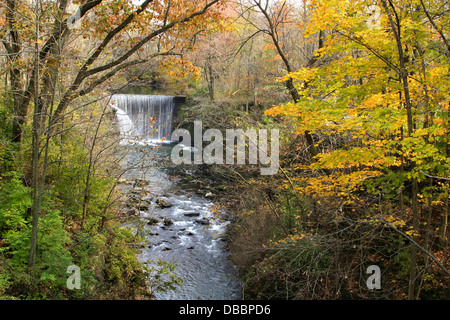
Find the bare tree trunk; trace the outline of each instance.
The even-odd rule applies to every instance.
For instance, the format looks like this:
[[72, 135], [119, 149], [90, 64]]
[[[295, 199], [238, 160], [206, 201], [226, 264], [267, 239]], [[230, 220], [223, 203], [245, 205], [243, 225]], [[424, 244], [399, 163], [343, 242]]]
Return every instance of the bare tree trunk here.
[[[281, 47], [278, 36], [277, 32], [277, 28], [268, 11], [267, 10], [267, 2], [265, 7], [262, 5], [260, 0], [257, 1], [255, 0], [255, 4], [259, 9], [264, 16], [267, 22], [268, 26], [267, 32], [270, 36], [274, 45], [278, 53], [286, 68], [286, 72], [290, 73], [294, 71], [285, 53]], [[299, 101], [301, 97], [294, 85], [292, 79], [288, 79], [284, 83], [288, 91], [291, 96], [294, 103]], [[314, 139], [309, 131], [305, 131], [304, 134], [307, 144], [308, 150], [312, 157], [316, 156], [318, 153], [317, 149], [315, 146]], [[320, 33], [319, 40], [320, 49], [323, 44], [323, 33]]]
[[[14, 104], [14, 119], [12, 131], [13, 139], [14, 142], [18, 142], [22, 141], [22, 127], [25, 122], [25, 118], [27, 114], [27, 105], [22, 104], [23, 90], [24, 85], [23, 82], [23, 76], [19, 68], [13, 67], [10, 71], [10, 86], [13, 94]], [[7, 52], [7, 58], [12, 65], [21, 57], [21, 42], [18, 31], [16, 27], [16, 13], [17, 5], [16, 0], [8, 0], [7, 3], [6, 19], [9, 31], [8, 35], [9, 37], [9, 42], [4, 38], [2, 42]]]
[[[38, 241], [37, 237], [39, 220], [43, 196], [45, 188], [45, 181], [48, 164], [48, 155], [51, 136], [50, 133], [50, 122], [47, 122], [47, 128], [45, 129], [46, 120], [52, 112], [55, 95], [57, 78], [59, 69], [62, 47], [64, 40], [59, 38], [49, 52], [54, 54], [53, 61], [55, 63], [44, 72], [40, 71], [42, 59], [39, 50], [38, 43], [35, 44], [35, 56], [33, 77], [30, 81], [33, 85], [34, 103], [32, 145], [32, 190], [32, 233], [29, 256], [27, 264], [28, 273], [34, 265], [38, 247]], [[41, 6], [41, 1], [36, 1], [36, 17], [35, 26], [36, 38], [39, 39], [39, 28], [41, 27], [40, 16], [42, 11]], [[61, 18], [68, 1], [63, 0], [60, 4], [61, 14]], [[44, 154], [41, 167], [41, 145], [44, 140]]]
[[211, 101], [214, 101], [215, 91], [214, 93], [215, 82], [213, 70], [212, 66], [210, 61], [209, 61], [207, 66], [208, 74], [208, 84], [209, 96]]
[[[390, 0], [382, 0], [383, 7], [387, 15], [392, 32], [396, 41], [399, 64], [399, 68], [397, 71], [402, 82], [407, 116], [407, 120], [408, 136], [411, 137], [414, 131], [414, 121], [412, 111], [413, 108], [410, 94], [408, 78], [408, 71], [405, 62], [405, 55], [401, 37], [401, 26], [399, 17], [395, 9]], [[418, 256], [417, 247], [411, 243], [410, 277], [408, 291], [408, 299], [412, 300], [415, 299], [415, 291], [417, 276], [417, 268]], [[418, 183], [416, 178], [412, 178], [412, 192], [411, 196], [412, 200], [413, 227], [416, 234], [419, 229], [419, 217], [418, 202], [417, 198], [418, 194]], [[417, 235], [415, 234], [412, 238], [417, 241]], [[411, 163], [412, 168], [415, 168], [415, 163]]]
[[[35, 49], [35, 71], [34, 75], [36, 78], [34, 81], [35, 85], [34, 96], [34, 101], [33, 128], [32, 151], [32, 162], [33, 160], [32, 173], [32, 229], [30, 249], [27, 265], [27, 272], [30, 272], [32, 267], [34, 266], [37, 248], [37, 241], [38, 225], [41, 207], [42, 191], [40, 187], [39, 175], [40, 167], [39, 169], [40, 139], [41, 123], [42, 115], [40, 111], [39, 90], [40, 62], [39, 53], [39, 48], [36, 40]], [[40, 15], [40, 0], [36, 0], [35, 14], [36, 18], [35, 25], [36, 39], [39, 39]]]
[[[416, 245], [410, 244], [411, 251], [410, 270], [410, 275], [408, 291], [408, 299], [412, 300], [416, 299], [415, 292], [417, 277], [417, 273], [418, 251]], [[418, 186], [417, 179], [413, 179], [412, 184], [412, 200], [413, 222], [413, 226], [415, 233], [412, 238], [416, 241], [418, 240], [417, 233], [419, 229], [419, 217], [417, 196], [418, 192]]]
[[427, 18], [432, 26], [438, 33], [440, 35], [441, 39], [447, 50], [447, 55], [450, 55], [450, 43], [447, 38], [445, 33], [444, 30], [443, 30], [437, 26], [435, 22], [431, 16], [429, 11], [426, 7], [423, 1], [424, 0], [420, 0], [421, 5], [423, 10], [427, 17]]
[[440, 231], [440, 235], [439, 237], [441, 246], [445, 248], [447, 247], [447, 237], [446, 235], [448, 226], [449, 206], [449, 199], [447, 196], [445, 207], [445, 211], [446, 212], [442, 213]]
[[[449, 210], [449, 197], [446, 198], [445, 212], [442, 214], [440, 230], [440, 242], [443, 247], [446, 248], [448, 244], [447, 237], [448, 219], [450, 211]], [[449, 130], [447, 130], [446, 134], [447, 138], [446, 150], [445, 150], [447, 157], [449, 157], [450, 159], [450, 134]], [[447, 112], [446, 119], [447, 127], [448, 129], [449, 120], [449, 113]], [[450, 187], [450, 183], [447, 183], [447, 186]]]
[[89, 195], [90, 189], [90, 179], [93, 172], [95, 168], [94, 165], [94, 152], [98, 137], [100, 128], [107, 108], [108, 108], [108, 104], [106, 104], [102, 111], [99, 121], [96, 127], [95, 133], [93, 139], [89, 154], [89, 159], [88, 170], [86, 176], [86, 180], [84, 193], [83, 208], [82, 218], [81, 225], [81, 229], [83, 232], [85, 222], [87, 215], [87, 209], [90, 199]]

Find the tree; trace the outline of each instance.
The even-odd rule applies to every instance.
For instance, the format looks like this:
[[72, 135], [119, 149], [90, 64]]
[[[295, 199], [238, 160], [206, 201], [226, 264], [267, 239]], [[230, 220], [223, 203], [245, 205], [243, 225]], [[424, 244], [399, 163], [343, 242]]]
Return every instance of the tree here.
[[[75, 5], [79, 4], [76, 14], [69, 16], [70, 2], [66, 0], [50, 1], [26, 1], [6, 0], [1, 2], [1, 8], [5, 15], [0, 36], [6, 53], [9, 76], [8, 88], [14, 97], [14, 110], [13, 139], [15, 143], [22, 143], [29, 113], [29, 109], [33, 106], [32, 131], [32, 157], [33, 161], [31, 175], [33, 195], [32, 218], [32, 239], [27, 269], [32, 269], [37, 246], [37, 233], [42, 197], [45, 187], [48, 147], [51, 139], [63, 132], [63, 121], [65, 116], [70, 113], [69, 107], [72, 102], [91, 93], [126, 68], [142, 64], [155, 57], [176, 54], [194, 33], [212, 28], [220, 18], [220, 14], [223, 3], [219, 0], [213, 0], [201, 3], [176, 0], [167, 2], [155, 0], [147, 0], [138, 5], [129, 1], [106, 1], [98, 0], [74, 1]], [[73, 46], [80, 43], [79, 37], [90, 39], [91, 51], [81, 52], [79, 56], [69, 56], [75, 51]], [[141, 56], [140, 52], [147, 43], [155, 43], [155, 50], [150, 56]], [[81, 29], [72, 27], [80, 19]]]
[[[296, 61], [301, 61], [298, 66], [312, 67], [316, 61], [316, 57], [307, 44], [300, 48], [289, 48], [288, 41], [294, 37], [288, 35], [287, 31], [292, 30], [293, 25], [305, 23], [305, 14], [299, 17], [295, 14], [299, 9], [293, 4], [288, 1], [279, 1], [273, 2], [257, 0], [251, 0], [248, 5], [243, 4], [243, 11], [252, 10], [257, 10], [261, 15], [262, 24], [258, 25], [248, 20], [257, 30], [252, 37], [260, 32], [267, 35], [270, 39], [283, 63], [285, 69], [288, 74], [292, 73], [295, 69], [293, 56], [293, 52], [298, 51], [303, 55]], [[294, 103], [300, 100], [302, 96], [299, 91], [294, 85], [293, 81], [290, 77], [286, 77], [283, 82]], [[308, 129], [303, 132], [311, 156], [317, 156], [317, 152], [314, 140]], [[322, 30], [319, 30], [316, 50], [320, 50], [323, 45], [323, 40], [324, 34]], [[292, 41], [294, 44], [298, 41]]]
[[[266, 113], [302, 120], [297, 122], [297, 133], [309, 132], [338, 137], [342, 142], [334, 146], [324, 145], [317, 156], [316, 162], [306, 168], [327, 173], [313, 177], [293, 179], [302, 183], [296, 190], [304, 194], [323, 199], [344, 215], [353, 212], [360, 204], [357, 196], [364, 190], [375, 197], [373, 202], [361, 209], [372, 214], [359, 220], [368, 219], [374, 223], [384, 223], [393, 229], [400, 230], [410, 243], [408, 299], [416, 299], [420, 291], [417, 270], [432, 253], [424, 240], [431, 231], [430, 227], [423, 228], [421, 209], [426, 204], [429, 208], [430, 220], [432, 211], [447, 216], [446, 201], [449, 191], [446, 181], [450, 174], [448, 163], [449, 128], [448, 119], [448, 97], [444, 94], [448, 89], [448, 49], [442, 27], [448, 16], [444, 3], [438, 2], [380, 0], [374, 10], [372, 1], [317, 1], [309, 3], [313, 13], [306, 33], [311, 36], [325, 30], [329, 33], [316, 57], [328, 62], [315, 68], [302, 68], [283, 77], [282, 81], [293, 81], [301, 97], [297, 102], [274, 108]], [[374, 12], [380, 13], [375, 25], [369, 22]], [[442, 272], [448, 275], [448, 271], [442, 262], [436, 259]], [[432, 18], [428, 12], [441, 12]], [[446, 239], [441, 251], [449, 245]], [[428, 257], [421, 256], [426, 251]]]

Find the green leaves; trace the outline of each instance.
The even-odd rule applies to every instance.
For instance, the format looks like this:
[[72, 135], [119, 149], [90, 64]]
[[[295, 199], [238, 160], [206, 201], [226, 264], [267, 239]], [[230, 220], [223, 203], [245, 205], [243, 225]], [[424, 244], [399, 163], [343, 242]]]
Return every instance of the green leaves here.
[[0, 237], [2, 237], [6, 232], [20, 230], [25, 227], [27, 220], [27, 211], [31, 206], [31, 201], [29, 191], [29, 189], [23, 185], [19, 179], [20, 175], [16, 172], [9, 172], [1, 177], [0, 184]]
[[[51, 274], [57, 271], [61, 271], [60, 268], [67, 267], [70, 263], [71, 259], [68, 254], [64, 254], [65, 248], [70, 242], [69, 236], [62, 224], [62, 219], [58, 210], [53, 210], [41, 216], [38, 232], [39, 246], [39, 252], [37, 256], [37, 261], [38, 268], [43, 268], [49, 272], [42, 273], [41, 277], [45, 278], [47, 273]], [[31, 228], [28, 223], [20, 230], [12, 230], [7, 233], [5, 239], [9, 244], [9, 248], [14, 256], [12, 260], [17, 269], [21, 270], [25, 267], [29, 252], [31, 232]]]

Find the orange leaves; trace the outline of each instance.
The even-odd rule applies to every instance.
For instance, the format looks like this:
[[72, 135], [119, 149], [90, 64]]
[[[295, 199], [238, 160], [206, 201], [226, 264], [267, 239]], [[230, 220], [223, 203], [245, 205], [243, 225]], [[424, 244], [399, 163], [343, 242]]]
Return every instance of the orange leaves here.
[[170, 57], [160, 63], [161, 71], [167, 75], [169, 79], [176, 80], [180, 80], [189, 77], [194, 80], [198, 79], [200, 76], [200, 70], [196, 67], [189, 61], [185, 59], [176, 57]]

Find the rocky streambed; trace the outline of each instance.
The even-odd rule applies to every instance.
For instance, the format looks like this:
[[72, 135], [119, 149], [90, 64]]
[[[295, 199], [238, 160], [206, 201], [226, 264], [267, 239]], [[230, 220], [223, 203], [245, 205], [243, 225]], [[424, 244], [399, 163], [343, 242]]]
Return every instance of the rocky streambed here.
[[[151, 165], [144, 169], [129, 170], [125, 176], [118, 181], [124, 196], [121, 201], [122, 210], [141, 221], [141, 230], [145, 235], [145, 243], [142, 247], [139, 258], [142, 263], [154, 269], [155, 274], [162, 281], [170, 281], [171, 274], [182, 280], [181, 285], [175, 285], [174, 289], [165, 292], [153, 291], [157, 299], [169, 300], [188, 299], [220, 299], [231, 300], [240, 298], [240, 283], [237, 269], [229, 260], [226, 245], [226, 233], [231, 217], [214, 203], [215, 194], [221, 191], [220, 187], [211, 187], [187, 174], [182, 177], [170, 175], [167, 168]], [[169, 273], [159, 272], [155, 266], [156, 260], [160, 265], [169, 264], [174, 267]], [[133, 152], [128, 156], [133, 158]], [[132, 160], [128, 159], [129, 166]]]

